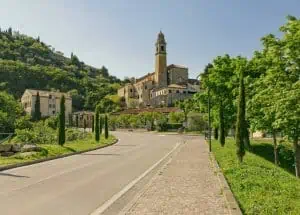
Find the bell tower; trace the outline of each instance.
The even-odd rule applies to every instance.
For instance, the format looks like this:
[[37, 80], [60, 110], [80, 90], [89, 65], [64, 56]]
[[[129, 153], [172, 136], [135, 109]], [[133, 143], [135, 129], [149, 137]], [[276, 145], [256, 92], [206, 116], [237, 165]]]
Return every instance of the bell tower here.
[[157, 41], [155, 45], [156, 46], [155, 67], [155, 79], [156, 85], [161, 87], [163, 86], [167, 86], [167, 60], [166, 43], [165, 39], [164, 34], [160, 31], [158, 35]]

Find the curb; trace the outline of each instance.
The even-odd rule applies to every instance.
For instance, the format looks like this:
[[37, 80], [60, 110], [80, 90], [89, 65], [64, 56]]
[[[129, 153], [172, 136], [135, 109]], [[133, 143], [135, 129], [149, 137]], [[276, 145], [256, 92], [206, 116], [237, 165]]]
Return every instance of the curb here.
[[222, 171], [213, 153], [209, 153], [213, 166], [214, 169], [216, 170], [218, 179], [222, 190], [223, 190], [223, 196], [224, 196], [228, 207], [227, 207], [231, 215], [241, 215], [243, 214], [239, 206], [237, 201], [234, 196], [229, 186], [227, 181], [224, 176]]
[[115, 141], [109, 144], [100, 146], [95, 148], [85, 150], [76, 152], [68, 153], [70, 154], [59, 155], [57, 156], [40, 159], [26, 162], [22, 163], [13, 164], [5, 166], [0, 167], [0, 172], [7, 170], [8, 170], [20, 167], [27, 166], [31, 165], [48, 161], [53, 160], [54, 160], [71, 156], [88, 152], [96, 150], [110, 146], [114, 145], [115, 144], [120, 140], [118, 139], [115, 140]]

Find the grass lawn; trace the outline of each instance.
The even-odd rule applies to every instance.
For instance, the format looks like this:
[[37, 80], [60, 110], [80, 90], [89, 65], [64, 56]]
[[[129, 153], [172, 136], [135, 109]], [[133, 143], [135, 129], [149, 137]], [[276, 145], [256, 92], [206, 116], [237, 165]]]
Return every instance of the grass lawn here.
[[253, 149], [254, 147], [253, 153], [247, 152], [243, 164], [239, 164], [235, 152], [235, 143], [233, 139], [227, 139], [223, 149], [217, 141], [212, 141], [212, 149], [219, 164], [244, 214], [293, 214], [297, 215], [300, 214], [300, 180], [295, 177], [291, 172], [291, 168], [285, 167], [285, 162], [283, 167], [276, 167], [272, 162], [272, 153], [273, 148], [271, 143], [262, 141], [252, 141]]
[[114, 136], [110, 135], [108, 139], [105, 139], [102, 135], [99, 143], [96, 142], [91, 134], [89, 134], [85, 139], [67, 142], [64, 146], [61, 146], [57, 144], [40, 144], [39, 146], [43, 148], [42, 152], [25, 153], [25, 155], [20, 153], [10, 157], [1, 157], [0, 155], [0, 166], [2, 166], [30, 161], [46, 158], [62, 155], [69, 154], [73, 152], [83, 151], [89, 149], [93, 149], [98, 147], [102, 145], [107, 145], [113, 143], [116, 139]]

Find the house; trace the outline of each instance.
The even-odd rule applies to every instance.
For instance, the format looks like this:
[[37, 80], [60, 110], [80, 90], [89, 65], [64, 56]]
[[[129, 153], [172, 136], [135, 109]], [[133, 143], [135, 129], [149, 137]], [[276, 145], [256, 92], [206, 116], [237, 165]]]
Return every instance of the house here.
[[69, 117], [72, 112], [72, 99], [70, 95], [66, 93], [57, 92], [40, 90], [26, 89], [24, 93], [21, 98], [21, 102], [24, 109], [26, 113], [32, 116], [34, 114], [37, 95], [38, 94], [39, 94], [40, 102], [40, 108], [41, 116], [44, 117], [54, 116], [58, 114], [60, 111], [60, 101], [63, 95], [64, 95], [65, 99], [65, 112], [66, 120], [67, 124], [69, 121]]

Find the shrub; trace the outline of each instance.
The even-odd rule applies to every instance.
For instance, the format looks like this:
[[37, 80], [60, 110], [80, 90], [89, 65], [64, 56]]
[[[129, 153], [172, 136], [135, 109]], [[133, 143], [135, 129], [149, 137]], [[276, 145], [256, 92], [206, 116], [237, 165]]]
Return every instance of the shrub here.
[[24, 115], [26, 116], [22, 116], [17, 119], [16, 118], [15, 125], [15, 129], [32, 129], [33, 125], [33, 124], [30, 120], [30, 116], [28, 115]]
[[26, 144], [51, 144], [56, 143], [56, 140], [57, 138], [55, 134], [57, 132], [51, 128], [45, 125], [43, 121], [39, 121], [39, 122], [33, 124], [33, 128], [31, 129], [16, 129], [16, 141], [19, 141]]
[[182, 127], [182, 123], [168, 123], [167, 125], [167, 129], [170, 130], [177, 130]]
[[187, 129], [190, 131], [200, 131], [200, 132], [204, 131], [207, 126], [207, 122], [204, 120], [202, 115], [198, 113], [190, 113], [188, 116]]
[[184, 123], [185, 117], [183, 112], [171, 112], [168, 116], [170, 124], [171, 123], [181, 123], [182, 125], [183, 121]]
[[66, 132], [66, 139], [67, 141], [71, 141], [83, 139], [86, 137], [85, 133], [80, 131], [76, 129], [67, 129]]
[[157, 131], [167, 131], [168, 127], [168, 121], [166, 117], [163, 117], [157, 120], [156, 121], [156, 127]]
[[56, 116], [50, 116], [52, 117], [48, 117], [45, 121], [45, 125], [55, 130], [57, 129], [58, 121], [58, 117]]

